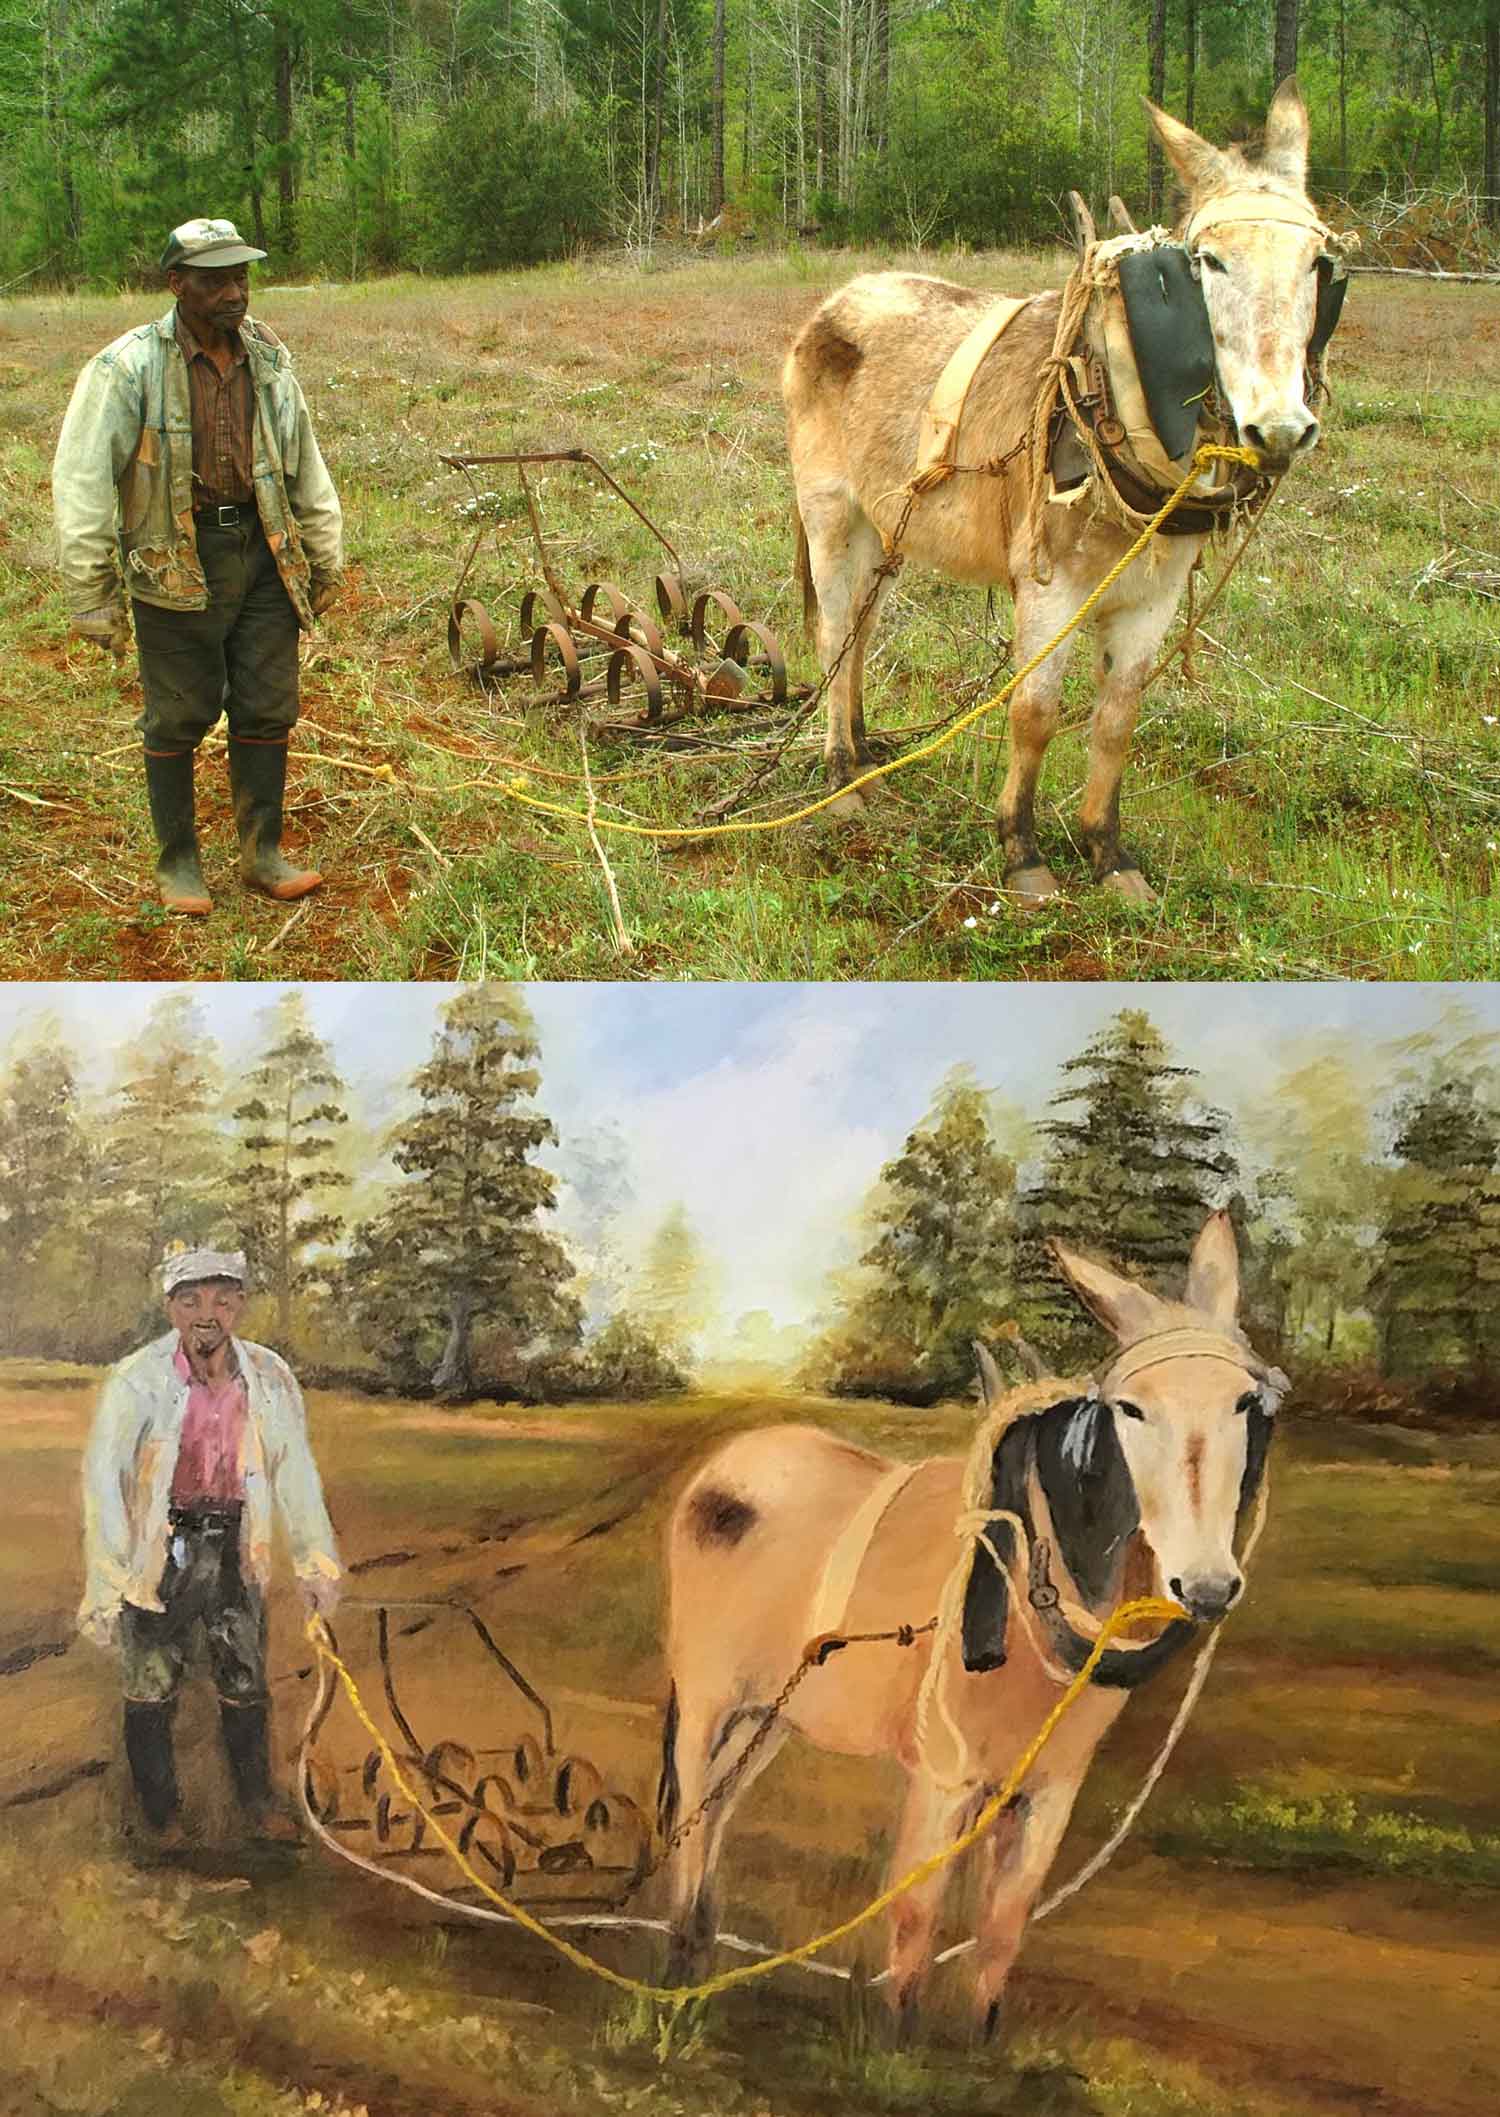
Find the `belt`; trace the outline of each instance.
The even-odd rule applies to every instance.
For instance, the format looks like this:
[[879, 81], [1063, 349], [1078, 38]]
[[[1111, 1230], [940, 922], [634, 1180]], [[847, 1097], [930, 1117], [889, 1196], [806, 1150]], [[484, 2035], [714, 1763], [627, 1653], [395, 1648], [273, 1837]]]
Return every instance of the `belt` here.
[[226, 528], [248, 525], [258, 520], [258, 513], [253, 501], [233, 504], [221, 504], [193, 509], [195, 522]]
[[243, 1511], [241, 1503], [191, 1504], [169, 1506], [168, 1523], [175, 1528], [180, 1528], [210, 1536], [222, 1536], [238, 1531]]

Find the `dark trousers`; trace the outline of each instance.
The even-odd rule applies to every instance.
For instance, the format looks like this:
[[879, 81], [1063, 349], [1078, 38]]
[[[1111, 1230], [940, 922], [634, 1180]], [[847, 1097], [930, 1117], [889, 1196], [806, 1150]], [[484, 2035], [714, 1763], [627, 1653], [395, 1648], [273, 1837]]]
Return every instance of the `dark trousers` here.
[[154, 1613], [127, 1604], [122, 1611], [121, 1637], [123, 1689], [128, 1702], [163, 1706], [174, 1700], [201, 1626], [215, 1688], [222, 1703], [237, 1706], [265, 1704], [267, 1617], [261, 1590], [242, 1576], [238, 1519], [174, 1515], [166, 1565], [159, 1591], [165, 1609]]
[[222, 526], [206, 515], [195, 516], [198, 550], [208, 583], [209, 605], [202, 611], [169, 610], [134, 599], [133, 610], [145, 705], [138, 725], [148, 752], [175, 754], [193, 749], [225, 711], [231, 734], [245, 741], [285, 744], [298, 717], [299, 626], [253, 504], [241, 510], [238, 525]]

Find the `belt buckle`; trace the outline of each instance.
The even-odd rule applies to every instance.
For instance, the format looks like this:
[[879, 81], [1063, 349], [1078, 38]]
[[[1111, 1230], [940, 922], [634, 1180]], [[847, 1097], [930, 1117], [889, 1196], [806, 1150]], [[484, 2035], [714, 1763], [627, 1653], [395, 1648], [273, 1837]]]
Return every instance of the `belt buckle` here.
[[238, 527], [242, 511], [240, 504], [220, 504], [217, 509], [217, 525], [221, 527]]

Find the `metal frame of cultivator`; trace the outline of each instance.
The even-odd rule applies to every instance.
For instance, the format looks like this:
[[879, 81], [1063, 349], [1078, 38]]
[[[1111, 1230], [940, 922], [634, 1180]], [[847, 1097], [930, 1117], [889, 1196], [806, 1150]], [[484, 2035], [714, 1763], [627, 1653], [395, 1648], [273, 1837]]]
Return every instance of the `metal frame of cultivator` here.
[[[497, 1644], [478, 1614], [460, 1603], [378, 1604], [377, 1649], [386, 1704], [402, 1745], [393, 1754], [413, 1793], [455, 1837], [460, 1850], [518, 1900], [545, 1908], [609, 1906], [631, 1893], [649, 1870], [651, 1827], [633, 1798], [607, 1785], [598, 1768], [584, 1755], [557, 1753], [550, 1706]], [[418, 1735], [397, 1692], [389, 1615], [392, 1608], [442, 1612], [467, 1621], [527, 1712], [527, 1722], [512, 1739], [479, 1750], [449, 1736], [425, 1743]], [[398, 1869], [445, 1854], [422, 1815], [409, 1805], [379, 1748], [370, 1748], [360, 1761], [336, 1764], [313, 1748], [337, 1702], [338, 1690], [329, 1684], [305, 1733], [305, 1792], [308, 1809], [321, 1830], [363, 1863]], [[403, 1627], [403, 1636], [413, 1636], [431, 1625], [431, 1614]]]
[[[487, 687], [507, 675], [529, 674], [536, 689], [543, 692], [554, 669], [561, 683], [546, 694], [551, 703], [603, 698], [617, 712], [638, 689], [644, 703], [640, 714], [605, 722], [611, 733], [654, 732], [711, 706], [750, 709], [777, 706], [808, 694], [809, 687], [789, 685], [781, 644], [767, 627], [744, 616], [733, 597], [715, 585], [690, 593], [679, 554], [664, 533], [593, 454], [576, 448], [487, 455], [443, 454], [440, 461], [467, 474], [482, 467], [505, 466], [516, 469], [545, 586], [525, 590], [517, 619], [526, 654], [507, 656], [484, 604], [463, 593], [487, 525], [477, 527], [450, 599], [446, 638], [453, 668]], [[596, 474], [652, 533], [670, 562], [654, 579], [655, 617], [610, 581], [591, 581], [574, 601], [551, 566], [527, 467], [559, 463], [580, 464]], [[466, 627], [477, 639], [478, 659], [465, 652]]]

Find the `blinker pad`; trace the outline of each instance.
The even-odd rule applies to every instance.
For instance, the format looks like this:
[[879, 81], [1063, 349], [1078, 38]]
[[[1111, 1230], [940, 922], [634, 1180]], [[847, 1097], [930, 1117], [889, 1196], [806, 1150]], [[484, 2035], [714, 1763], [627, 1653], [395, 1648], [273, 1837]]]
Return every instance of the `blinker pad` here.
[[[1007, 1658], [1006, 1637], [1011, 1593], [1005, 1574], [997, 1567], [984, 1541], [976, 1539], [962, 1615], [961, 1644], [963, 1668], [970, 1673], [984, 1673], [1003, 1666]], [[1034, 1448], [1035, 1421], [1024, 1417], [1008, 1428], [994, 1452], [989, 1508], [1006, 1510], [1027, 1521], [1026, 1483]], [[989, 1538], [1008, 1564], [1014, 1565], [1017, 1556], [1014, 1530], [1009, 1523], [995, 1522], [990, 1525]]]
[[1121, 254], [1116, 264], [1132, 348], [1151, 422], [1167, 454], [1175, 460], [1187, 454], [1196, 439], [1202, 400], [1215, 378], [1215, 348], [1206, 304], [1185, 244], [1173, 243]]
[[1315, 362], [1321, 358], [1339, 321], [1348, 285], [1347, 272], [1326, 258], [1318, 263], [1318, 286], [1314, 325], [1307, 349], [1307, 358]]

